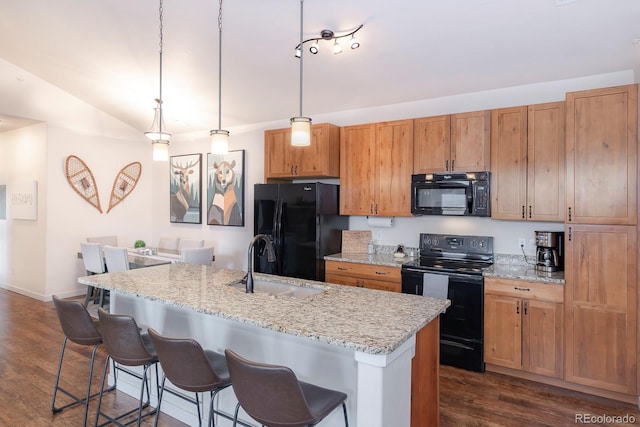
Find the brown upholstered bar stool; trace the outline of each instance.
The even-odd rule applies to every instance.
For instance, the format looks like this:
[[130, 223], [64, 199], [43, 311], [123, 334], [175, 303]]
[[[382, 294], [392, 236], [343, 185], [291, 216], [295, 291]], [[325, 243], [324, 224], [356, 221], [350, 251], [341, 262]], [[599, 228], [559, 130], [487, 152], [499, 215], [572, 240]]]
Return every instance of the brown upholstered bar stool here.
[[345, 402], [347, 397], [345, 393], [320, 387], [298, 380], [294, 372], [289, 367], [253, 362], [243, 358], [227, 348], [225, 352], [229, 369], [232, 386], [238, 400], [235, 412], [234, 421], [235, 427], [240, 406], [255, 420], [268, 427], [302, 427], [315, 425], [321, 421], [335, 409], [342, 404], [346, 427], [348, 427], [347, 411]]
[[[81, 404], [84, 406], [84, 411], [83, 426], [86, 425], [89, 403], [91, 398], [98, 396], [99, 391], [92, 395], [91, 390], [95, 358], [98, 347], [102, 344], [102, 338], [96, 321], [89, 314], [85, 306], [78, 301], [66, 300], [61, 299], [54, 295], [53, 300], [64, 336], [62, 344], [52, 401], [51, 408], [55, 414], [69, 407]], [[84, 397], [79, 397], [60, 386], [60, 380], [66, 346], [68, 341], [80, 345], [93, 347], [90, 362], [86, 393]], [[56, 407], [56, 402], [58, 391], [66, 395], [72, 399], [71, 403]], [[109, 392], [115, 389], [115, 385], [103, 391]]]
[[[156, 413], [157, 408], [144, 412], [142, 411], [150, 406], [150, 379], [148, 374], [149, 368], [156, 367], [156, 391], [158, 384], [158, 371], [157, 367], [158, 357], [148, 334], [141, 332], [133, 316], [108, 313], [101, 308], [97, 308], [103, 342], [108, 355], [103, 372], [102, 389], [107, 375], [107, 370], [109, 359], [118, 363], [118, 370], [123, 371], [141, 380], [140, 396], [138, 407], [117, 416], [111, 416], [101, 411], [101, 405], [103, 395], [102, 391], [99, 396], [95, 422], [94, 426], [97, 426], [101, 416], [109, 420], [100, 426], [115, 424], [119, 426], [123, 426], [131, 424], [137, 420], [138, 427], [143, 418]], [[123, 367], [143, 366], [143, 375]], [[123, 425], [120, 421], [137, 412], [137, 419], [126, 421]]]
[[217, 393], [231, 385], [225, 356], [210, 350], [204, 350], [198, 342], [192, 339], [184, 338], [172, 338], [161, 335], [150, 327], [148, 333], [157, 352], [161, 367], [164, 373], [158, 403], [155, 423], [156, 427], [160, 414], [160, 408], [165, 389], [166, 378], [174, 385], [183, 390], [195, 393], [195, 400], [178, 393], [172, 393], [177, 396], [196, 405], [198, 413], [199, 426], [203, 425], [198, 394], [208, 392], [210, 396], [209, 419], [209, 425], [215, 426], [214, 414], [218, 414], [228, 419], [233, 418], [224, 413], [214, 410], [214, 401]]

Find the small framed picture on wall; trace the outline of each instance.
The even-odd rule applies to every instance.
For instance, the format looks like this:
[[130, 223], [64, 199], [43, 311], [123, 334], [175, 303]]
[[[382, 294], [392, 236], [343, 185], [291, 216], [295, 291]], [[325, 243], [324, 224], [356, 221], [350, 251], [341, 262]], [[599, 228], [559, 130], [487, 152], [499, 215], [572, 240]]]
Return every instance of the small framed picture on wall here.
[[181, 223], [202, 224], [201, 214], [202, 208], [201, 198], [202, 154], [190, 154], [188, 155], [171, 156], [170, 161], [170, 222], [175, 223]]
[[237, 226], [244, 226], [245, 222], [244, 217], [245, 192], [244, 187], [245, 164], [244, 160], [245, 150], [237, 150], [222, 154], [208, 154], [207, 165], [207, 224], [212, 225]]

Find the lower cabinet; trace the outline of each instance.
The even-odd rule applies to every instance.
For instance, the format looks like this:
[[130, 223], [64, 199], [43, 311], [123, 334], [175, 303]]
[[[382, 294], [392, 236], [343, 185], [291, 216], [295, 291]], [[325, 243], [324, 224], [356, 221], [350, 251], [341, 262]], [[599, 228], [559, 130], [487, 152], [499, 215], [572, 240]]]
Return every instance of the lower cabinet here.
[[331, 283], [381, 290], [396, 292], [401, 292], [401, 267], [397, 267], [367, 264], [327, 260], [325, 263], [325, 281]]
[[486, 277], [485, 281], [484, 324], [485, 348], [485, 363], [561, 379], [563, 370], [563, 294], [564, 290], [562, 285], [531, 282], [526, 281], [494, 278]]

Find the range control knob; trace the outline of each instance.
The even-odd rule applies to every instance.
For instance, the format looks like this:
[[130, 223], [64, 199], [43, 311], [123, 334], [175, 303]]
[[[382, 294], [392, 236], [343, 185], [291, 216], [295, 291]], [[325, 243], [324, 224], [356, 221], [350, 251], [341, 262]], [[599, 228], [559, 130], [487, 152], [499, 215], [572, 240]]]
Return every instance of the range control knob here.
[[470, 242], [470, 247], [473, 248], [477, 248], [479, 244], [477, 240], [476, 239], [472, 239]]
[[434, 237], [432, 240], [432, 242], [434, 246], [438, 246], [439, 242], [438, 238]]

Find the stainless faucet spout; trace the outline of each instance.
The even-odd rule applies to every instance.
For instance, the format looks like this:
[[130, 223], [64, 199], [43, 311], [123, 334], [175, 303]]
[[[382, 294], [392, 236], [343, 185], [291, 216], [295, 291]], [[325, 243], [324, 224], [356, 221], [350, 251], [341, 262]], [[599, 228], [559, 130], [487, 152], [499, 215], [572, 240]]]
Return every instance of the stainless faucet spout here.
[[267, 259], [270, 262], [274, 262], [276, 259], [275, 252], [271, 238], [267, 235], [263, 234], [259, 234], [254, 236], [250, 242], [248, 250], [248, 269], [247, 273], [245, 287], [246, 285], [246, 293], [254, 293], [253, 278], [253, 252], [255, 244], [258, 240], [262, 240], [266, 243]]

